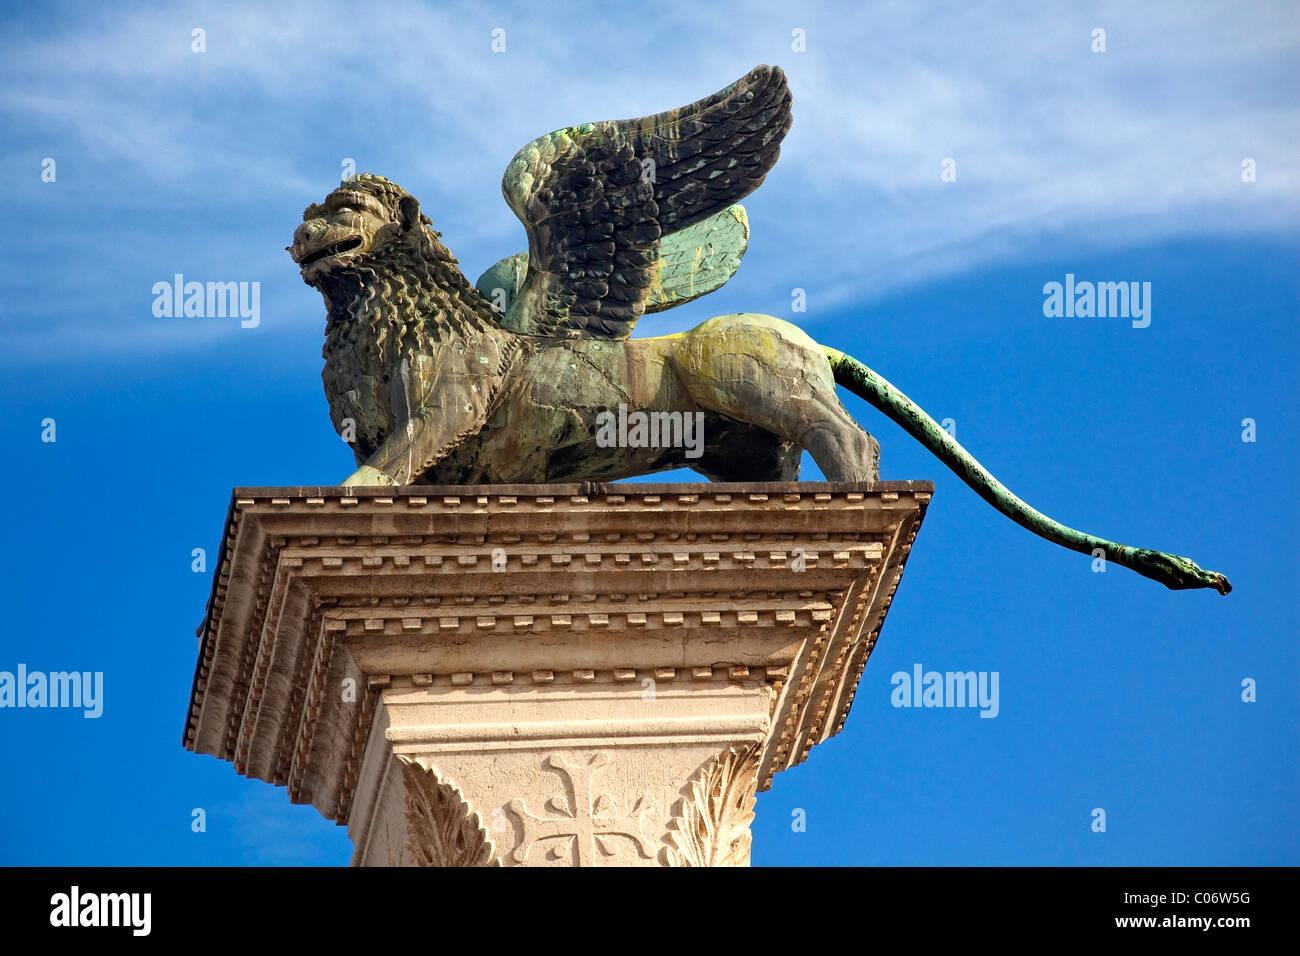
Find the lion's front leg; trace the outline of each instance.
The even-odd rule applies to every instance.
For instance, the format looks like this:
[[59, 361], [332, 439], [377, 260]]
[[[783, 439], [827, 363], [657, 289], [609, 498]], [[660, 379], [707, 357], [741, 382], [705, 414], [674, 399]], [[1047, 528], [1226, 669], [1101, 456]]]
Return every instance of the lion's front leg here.
[[376, 451], [343, 483], [350, 486], [387, 486], [412, 484], [455, 449], [461, 440], [480, 431], [487, 420], [492, 398], [503, 386], [503, 369], [507, 364], [505, 355], [518, 347], [514, 340], [500, 330], [491, 330], [437, 344], [430, 352], [403, 357], [388, 380], [387, 404], [398, 422]]
[[348, 487], [396, 486], [402, 483], [368, 464], [363, 464], [347, 478], [340, 482], [341, 486]]
[[416, 478], [452, 450], [457, 436], [472, 428], [471, 415], [449, 416], [442, 409], [422, 411], [411, 419], [398, 425], [373, 455], [341, 484], [348, 487], [394, 486], [411, 484]]

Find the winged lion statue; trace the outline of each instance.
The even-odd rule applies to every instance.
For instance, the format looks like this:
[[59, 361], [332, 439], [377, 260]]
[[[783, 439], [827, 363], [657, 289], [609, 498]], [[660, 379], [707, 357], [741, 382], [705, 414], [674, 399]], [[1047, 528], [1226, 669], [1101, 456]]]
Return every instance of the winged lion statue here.
[[[334, 426], [353, 447], [358, 467], [344, 486], [609, 481], [686, 465], [712, 480], [785, 481], [796, 479], [805, 449], [829, 481], [876, 482], [879, 444], [849, 415], [837, 397], [837, 384], [860, 396], [921, 442], [992, 506], [1029, 530], [1065, 548], [1106, 558], [1173, 588], [1231, 589], [1227, 579], [1179, 556], [1124, 545], [1062, 526], [1016, 498], [914, 402], [857, 359], [818, 343], [788, 321], [748, 312], [711, 318], [687, 332], [650, 338], [629, 337], [641, 315], [686, 303], [724, 284], [738, 269], [750, 232], [740, 201], [763, 182], [791, 125], [791, 95], [782, 69], [761, 65], [731, 85], [690, 105], [641, 118], [583, 124], [552, 132], [525, 145], [508, 164], [502, 186], [505, 199], [527, 230], [528, 250], [500, 261], [472, 286], [411, 194], [380, 176], [357, 175], [305, 210], [289, 250], [305, 282], [321, 292], [327, 311], [322, 376]], [[669, 441], [645, 441], [646, 423], [670, 432]]]

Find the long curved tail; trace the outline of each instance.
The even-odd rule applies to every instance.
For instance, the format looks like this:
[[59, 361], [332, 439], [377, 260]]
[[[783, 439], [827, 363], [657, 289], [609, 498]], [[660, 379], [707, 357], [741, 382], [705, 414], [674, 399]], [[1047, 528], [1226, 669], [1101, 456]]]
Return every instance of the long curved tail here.
[[1130, 547], [1066, 527], [1028, 506], [997, 480], [949, 434], [908, 397], [861, 362], [835, 349], [823, 346], [833, 370], [835, 381], [874, 406], [919, 441], [994, 508], [1028, 530], [1056, 544], [1081, 553], [1095, 554], [1099, 549], [1106, 560], [1127, 567], [1172, 589], [1212, 588], [1224, 595], [1232, 589], [1225, 575], [1203, 569], [1187, 558], [1162, 552]]

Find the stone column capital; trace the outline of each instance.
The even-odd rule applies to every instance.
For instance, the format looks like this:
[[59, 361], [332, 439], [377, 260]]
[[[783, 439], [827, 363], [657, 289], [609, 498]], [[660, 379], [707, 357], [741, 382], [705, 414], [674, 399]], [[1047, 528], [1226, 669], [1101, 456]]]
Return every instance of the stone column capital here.
[[357, 865], [733, 865], [747, 863], [754, 794], [842, 726], [932, 493], [928, 482], [875, 483], [659, 484], [235, 489], [204, 625], [184, 741], [188, 749], [230, 760], [238, 773], [287, 787], [289, 797], [350, 828]]

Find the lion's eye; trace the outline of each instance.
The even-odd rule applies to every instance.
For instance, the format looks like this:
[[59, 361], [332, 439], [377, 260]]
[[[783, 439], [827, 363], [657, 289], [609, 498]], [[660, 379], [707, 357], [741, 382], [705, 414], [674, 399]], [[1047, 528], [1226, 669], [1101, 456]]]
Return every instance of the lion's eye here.
[[339, 192], [326, 199], [331, 211], [343, 211], [356, 212], [361, 210], [369, 205], [367, 198], [362, 194], [350, 192]]

